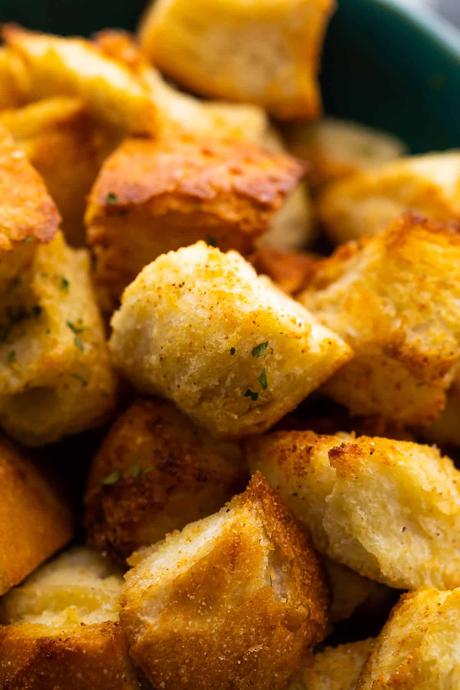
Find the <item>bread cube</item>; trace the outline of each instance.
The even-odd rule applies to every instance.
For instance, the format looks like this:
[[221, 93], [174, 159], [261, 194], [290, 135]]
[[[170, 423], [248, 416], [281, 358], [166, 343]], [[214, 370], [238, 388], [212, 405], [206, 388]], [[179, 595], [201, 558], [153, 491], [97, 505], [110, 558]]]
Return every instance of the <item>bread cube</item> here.
[[405, 215], [380, 235], [358, 244], [351, 244], [338, 251], [317, 270], [307, 290], [298, 298], [323, 324], [343, 337], [354, 350], [356, 356], [327, 383], [326, 392], [350, 410], [352, 414], [380, 416], [400, 425], [428, 426], [439, 415], [446, 403], [446, 394], [453, 381], [460, 362], [460, 321], [458, 317], [458, 306], [460, 298], [460, 234], [453, 228], [427, 221], [412, 215]]
[[361, 605], [369, 608], [384, 602], [387, 588], [381, 584], [363, 577], [347, 567], [328, 558], [323, 558], [331, 593], [331, 605], [329, 611], [329, 617], [332, 624], [349, 619]]
[[43, 100], [18, 109], [0, 112], [0, 121], [10, 132], [18, 145], [26, 154], [29, 160], [42, 177], [62, 216], [62, 228], [68, 241], [73, 245], [79, 246], [84, 244], [85, 233], [83, 220], [87, 197], [104, 159], [114, 145], [116, 137], [96, 125], [89, 115], [83, 102], [78, 99], [65, 97], [56, 97]]
[[140, 31], [140, 41], [145, 52], [160, 69], [180, 83], [194, 91], [214, 97], [257, 104], [265, 108], [273, 115], [281, 119], [314, 118], [320, 113], [321, 105], [317, 77], [322, 40], [333, 5], [332, 0], [285, 0], [282, 4], [276, 0], [254, 0], [242, 3], [237, 0], [199, 0], [192, 5], [186, 0], [161, 0], [153, 4], [145, 16]]
[[0, 485], [2, 489], [2, 499], [0, 503], [0, 595], [4, 594], [14, 585], [19, 583], [42, 562], [63, 546], [71, 539], [73, 531], [72, 516], [59, 492], [43, 471], [10, 442], [1, 436], [0, 441]]
[[248, 440], [246, 446], [251, 471], [261, 471], [300, 520], [308, 527], [318, 550], [362, 575], [396, 588], [409, 589], [434, 586], [448, 589], [460, 584], [460, 474], [449, 458], [441, 456], [437, 448], [410, 442], [345, 434], [322, 436], [307, 432], [279, 432]]
[[303, 173], [302, 166], [289, 156], [267, 152], [255, 145], [247, 143], [192, 138], [178, 135], [173, 139], [159, 140], [127, 139], [105, 163], [92, 190], [86, 216], [89, 243], [96, 256], [95, 277], [103, 309], [113, 311], [123, 290], [136, 276], [143, 267], [165, 252], [205, 239], [223, 249], [235, 248], [244, 254], [252, 250], [255, 241], [268, 227], [272, 218]]
[[287, 147], [295, 156], [309, 161], [312, 166], [310, 178], [315, 187], [323, 186], [341, 178], [377, 167], [402, 156], [406, 151], [405, 145], [397, 138], [388, 133], [370, 128], [354, 122], [325, 117], [313, 123], [305, 121], [286, 126], [283, 132]]
[[125, 66], [106, 56], [93, 44], [85, 39], [73, 37], [64, 37], [29, 31], [13, 25], [6, 25], [3, 30], [3, 36], [7, 44], [23, 62], [29, 79], [30, 89], [29, 100], [38, 100], [53, 96], [71, 96], [81, 98], [88, 107], [89, 111], [100, 121], [127, 133], [142, 134], [154, 132], [157, 126], [157, 110], [149, 91]]
[[453, 151], [402, 158], [366, 171], [354, 174], [327, 187], [318, 202], [318, 215], [331, 239], [339, 243], [382, 232], [389, 223], [393, 221], [406, 211], [411, 211], [437, 221], [447, 222], [460, 219], [460, 151]]
[[113, 556], [123, 558], [142, 546], [148, 546], [164, 538], [167, 533], [182, 528], [188, 523], [212, 514], [243, 487], [246, 476], [238, 446], [230, 442], [216, 441], [193, 426], [188, 419], [168, 402], [159, 400], [139, 400], [131, 405], [113, 425], [91, 465], [85, 499], [85, 521], [91, 543]]
[[65, 245], [62, 235], [58, 234], [51, 243], [38, 248], [30, 269], [17, 278], [9, 291], [0, 298], [0, 423], [8, 433], [26, 445], [39, 445], [55, 441], [67, 435], [77, 433], [103, 422], [112, 411], [115, 400], [115, 377], [111, 370], [101, 319], [95, 303], [90, 280], [89, 256], [85, 250], [72, 250]]
[[319, 562], [305, 535], [261, 476], [256, 475], [244, 493], [236, 497], [217, 514], [189, 525], [181, 532], [169, 535], [166, 540], [133, 556], [122, 599], [122, 622], [126, 629], [131, 655], [153, 686], [169, 690], [202, 690], [240, 688], [256, 688], [260, 690], [283, 690], [312, 646], [321, 640], [325, 632], [327, 595]]
[[80, 547], [70, 550], [39, 570], [22, 586], [12, 591], [1, 603], [1, 617], [5, 625], [0, 627], [0, 687], [18, 690], [129, 690], [137, 690], [141, 688], [127, 654], [124, 638], [118, 622], [119, 614], [119, 596], [122, 584], [121, 575], [99, 556], [88, 549]]
[[58, 229], [60, 217], [56, 207], [45, 186], [43, 181], [27, 160], [25, 154], [14, 142], [8, 131], [0, 126], [0, 194], [2, 201], [0, 208], [0, 294], [10, 289], [10, 283], [30, 264], [37, 246], [52, 240]]
[[350, 357], [350, 350], [340, 338], [318, 324], [308, 312], [278, 289], [266, 278], [258, 278], [253, 268], [235, 251], [224, 253], [199, 241], [194, 245], [161, 256], [144, 269], [124, 293], [121, 307], [112, 319], [113, 332], [110, 343], [115, 363], [123, 374], [141, 391], [170, 399], [197, 424], [222, 437], [239, 437], [267, 429], [295, 406]]
[[460, 629], [458, 624], [460, 613], [460, 587], [450, 591], [440, 591], [433, 588], [403, 595], [376, 641], [357, 685], [357, 690], [381, 690], [393, 688], [425, 690], [453, 690], [460, 685]]
[[375, 642], [371, 639], [361, 641], [339, 645], [335, 647], [326, 647], [323, 651], [316, 653], [296, 680], [288, 690], [356, 690], [358, 679]]

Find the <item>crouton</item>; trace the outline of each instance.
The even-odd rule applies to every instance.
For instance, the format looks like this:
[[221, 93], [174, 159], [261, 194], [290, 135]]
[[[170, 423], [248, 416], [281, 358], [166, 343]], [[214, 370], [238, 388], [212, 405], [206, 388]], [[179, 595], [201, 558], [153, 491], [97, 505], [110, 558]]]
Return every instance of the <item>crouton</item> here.
[[393, 221], [406, 211], [411, 211], [438, 221], [460, 221], [460, 151], [449, 151], [444, 153], [433, 153], [426, 155], [403, 158], [348, 177], [328, 186], [319, 198], [318, 207], [319, 217], [332, 240], [339, 243], [382, 232], [389, 223]]
[[362, 641], [346, 644], [342, 644], [335, 647], [326, 647], [323, 651], [316, 653], [306, 666], [294, 683], [290, 686], [289, 690], [356, 690], [356, 686], [363, 667], [368, 658], [374, 642], [371, 638]]
[[62, 216], [62, 228], [68, 241], [73, 245], [78, 246], [84, 244], [84, 213], [86, 206], [86, 199], [103, 161], [115, 143], [115, 137], [96, 125], [89, 115], [83, 102], [78, 99], [62, 97], [56, 97], [37, 102], [16, 110], [6, 110], [0, 113], [0, 122], [9, 130], [16, 142], [25, 152], [29, 160], [42, 177]]
[[209, 96], [257, 104], [265, 108], [273, 115], [282, 119], [293, 119], [301, 117], [315, 118], [320, 112], [321, 102], [317, 78], [322, 40], [334, 3], [330, 0], [297, 0], [249, 2], [199, 0], [192, 6], [185, 0], [162, 0], [153, 4], [145, 16], [140, 29], [140, 42], [147, 55], [167, 74], [190, 89]]
[[267, 229], [274, 214], [302, 175], [302, 166], [287, 155], [268, 153], [253, 144], [175, 136], [174, 139], [158, 140], [127, 139], [105, 163], [91, 192], [86, 218], [89, 243], [96, 256], [95, 278], [104, 310], [113, 311], [123, 290], [136, 276], [143, 267], [165, 252], [205, 239], [225, 250], [233, 247], [245, 254], [253, 249], [255, 240]]
[[246, 478], [238, 446], [230, 442], [216, 441], [196, 428], [168, 402], [158, 400], [144, 401], [133, 403], [112, 426], [91, 466], [85, 500], [86, 509], [85, 521], [90, 542], [100, 549], [116, 557], [126, 557], [138, 548], [152, 544], [164, 538], [168, 532], [182, 528], [188, 523], [212, 514], [241, 489]]
[[95, 118], [124, 132], [138, 134], [156, 132], [157, 112], [155, 104], [147, 88], [123, 65], [105, 55], [87, 40], [73, 37], [67, 38], [30, 31], [8, 24], [3, 30], [3, 35], [8, 47], [12, 48], [24, 63], [30, 82], [30, 100], [37, 100], [53, 96], [72, 96], [80, 98], [84, 101]]
[[0, 485], [2, 489], [2, 499], [0, 503], [0, 595], [4, 594], [14, 585], [18, 584], [43, 561], [68, 542], [72, 536], [72, 517], [57, 489], [49, 481], [45, 474], [8, 441], [0, 437]]
[[365, 604], [372, 605], [374, 599], [379, 599], [386, 588], [382, 585], [361, 576], [352, 570], [341, 564], [328, 558], [324, 558], [324, 563], [331, 592], [331, 604], [329, 612], [330, 621], [334, 623], [349, 619], [357, 609]]
[[415, 443], [346, 434], [319, 436], [311, 432], [278, 432], [246, 441], [246, 448], [251, 469], [261, 471], [297, 516], [308, 528], [319, 551], [351, 568], [363, 576], [400, 589], [435, 586], [447, 589], [460, 584], [460, 475], [449, 458], [441, 456], [436, 448]]
[[433, 442], [439, 445], [445, 445], [460, 446], [460, 380], [457, 376], [456, 379], [448, 392], [446, 405], [438, 418], [430, 426], [423, 429], [423, 435], [426, 440]]
[[8, 433], [27, 445], [38, 445], [55, 441], [66, 435], [76, 433], [103, 422], [114, 407], [115, 379], [110, 367], [101, 319], [96, 307], [90, 282], [88, 253], [84, 250], [72, 250], [65, 245], [62, 235], [58, 234], [52, 242], [37, 249], [32, 266], [16, 280], [9, 291], [0, 300], [0, 423]]
[[115, 363], [126, 377], [140, 390], [170, 399], [196, 423], [223, 437], [239, 437], [267, 429], [295, 406], [351, 356], [349, 348], [329, 330], [319, 326], [307, 311], [280, 291], [266, 278], [258, 277], [250, 264], [233, 250], [226, 254], [199, 241], [194, 245], [163, 255], [144, 269], [124, 293], [121, 306], [112, 319], [113, 332], [110, 343]]
[[131, 655], [153, 685], [168, 690], [228, 690], [232, 688], [266, 690], [282, 690], [299, 667], [306, 654], [325, 635], [327, 595], [319, 562], [305, 535], [261, 476], [256, 475], [244, 493], [236, 497], [217, 514], [189, 525], [181, 532], [170, 535], [161, 543], [135, 554], [131, 560], [133, 567], [127, 574], [122, 601], [121, 619], [126, 631]]
[[0, 47], [0, 109], [19, 107], [25, 103], [30, 89], [26, 71], [22, 62], [11, 48], [4, 47]]
[[119, 624], [119, 596], [122, 584], [122, 576], [99, 556], [86, 548], [76, 548], [65, 553], [38, 571], [22, 586], [12, 591], [1, 603], [1, 616], [5, 625], [0, 627], [0, 687], [18, 690], [112, 690], [137, 690], [141, 687], [137, 680], [127, 654], [125, 642]]
[[357, 685], [357, 690], [388, 690], [397, 688], [403, 690], [454, 690], [460, 686], [460, 629], [458, 623], [460, 615], [460, 587], [451, 591], [440, 591], [433, 588], [403, 595], [376, 641]]
[[458, 316], [458, 305], [460, 298], [460, 233], [454, 229], [418, 218], [407, 214], [380, 235], [340, 249], [317, 269], [306, 291], [298, 298], [323, 324], [343, 337], [354, 350], [355, 356], [325, 387], [327, 394], [347, 407], [352, 414], [381, 416], [399, 425], [427, 426], [438, 416], [445, 405], [447, 392], [453, 381], [460, 359], [460, 322]]
[[310, 253], [302, 252], [304, 253], [278, 249], [271, 247], [259, 247], [254, 254], [250, 257], [251, 261], [258, 273], [268, 275], [276, 285], [289, 294], [295, 294], [305, 289], [314, 274], [316, 268], [321, 258]]
[[406, 151], [405, 145], [397, 138], [387, 133], [373, 129], [357, 123], [327, 117], [315, 122], [299, 122], [285, 127], [284, 137], [288, 150], [298, 157], [310, 161], [312, 168], [309, 178], [315, 187], [322, 186], [343, 177], [379, 166], [402, 156]]
[[0, 126], [0, 194], [2, 201], [0, 208], [0, 294], [9, 289], [11, 283], [31, 261], [37, 246], [52, 240], [58, 229], [60, 218], [58, 211], [41, 178], [28, 162], [24, 153], [14, 142], [7, 130]]

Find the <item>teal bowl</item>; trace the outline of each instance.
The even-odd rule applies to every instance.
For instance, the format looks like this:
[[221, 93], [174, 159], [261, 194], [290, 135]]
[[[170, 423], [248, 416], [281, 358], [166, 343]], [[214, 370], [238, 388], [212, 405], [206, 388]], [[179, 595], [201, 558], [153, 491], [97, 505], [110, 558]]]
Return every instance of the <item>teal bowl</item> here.
[[[326, 112], [389, 130], [402, 137], [414, 152], [460, 147], [460, 32], [423, 8], [408, 9], [394, 0], [338, 0], [338, 9], [331, 23], [326, 42], [321, 78]], [[0, 0], [0, 21], [17, 21], [29, 27], [58, 33], [87, 35], [104, 27], [134, 28], [145, 4], [145, 0], [79, 0]]]

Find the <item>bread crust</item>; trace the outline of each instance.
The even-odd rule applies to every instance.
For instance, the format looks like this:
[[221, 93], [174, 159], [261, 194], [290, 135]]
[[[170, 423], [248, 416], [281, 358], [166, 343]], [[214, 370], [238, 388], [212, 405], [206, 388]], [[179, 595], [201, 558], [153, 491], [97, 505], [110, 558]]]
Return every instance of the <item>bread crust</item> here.
[[303, 657], [325, 633], [327, 594], [319, 563], [305, 535], [259, 474], [253, 478], [248, 488], [214, 516], [187, 526], [182, 532], [168, 537], [165, 541], [133, 557], [122, 600], [121, 620], [127, 631], [131, 655], [153, 685], [169, 689], [205, 690], [235, 688], [241, 689], [274, 690], [285, 688], [291, 675], [297, 670]]
[[14, 585], [18, 584], [34, 569], [71, 539], [73, 532], [73, 519], [64, 499], [48, 477], [41, 471], [9, 441], [2, 437], [0, 441], [0, 485], [2, 489], [2, 499], [0, 503], [0, 595], [4, 594]]
[[315, 654], [298, 677], [297, 681], [290, 686], [289, 690], [356, 690], [356, 685], [363, 667], [373, 647], [374, 640], [368, 639], [352, 643], [339, 645], [335, 647], [327, 647], [322, 651]]

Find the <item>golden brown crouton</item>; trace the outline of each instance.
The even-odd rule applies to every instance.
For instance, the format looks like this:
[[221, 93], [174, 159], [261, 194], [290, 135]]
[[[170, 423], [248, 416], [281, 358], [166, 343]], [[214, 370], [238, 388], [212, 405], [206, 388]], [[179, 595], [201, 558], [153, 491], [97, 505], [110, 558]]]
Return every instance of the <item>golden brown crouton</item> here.
[[276, 285], [289, 294], [295, 294], [305, 289], [313, 276], [317, 266], [321, 258], [313, 254], [304, 252], [303, 253], [280, 249], [273, 247], [259, 247], [256, 251], [250, 258], [257, 272], [269, 276]]
[[157, 125], [157, 109], [148, 89], [125, 66], [103, 54], [95, 45], [84, 39], [72, 37], [68, 38], [30, 31], [8, 24], [3, 30], [3, 35], [7, 44], [23, 60], [30, 82], [30, 100], [37, 100], [53, 96], [72, 96], [80, 98], [86, 103], [90, 112], [99, 120], [125, 132], [140, 134], [155, 132]]
[[170, 535], [164, 541], [133, 556], [133, 568], [126, 575], [126, 584], [122, 598], [122, 622], [126, 629], [131, 655], [153, 685], [168, 690], [250, 690], [283, 690], [312, 646], [322, 639], [325, 632], [327, 596], [319, 563], [305, 535], [261, 476], [256, 475], [244, 493], [236, 497], [217, 514], [189, 525], [181, 532]]
[[1, 490], [0, 513], [0, 596], [22, 580], [36, 567], [69, 541], [72, 536], [72, 521], [71, 516], [62, 498], [44, 474], [17, 449], [3, 438], [0, 438], [0, 484]]
[[289, 690], [355, 690], [362, 669], [368, 658], [374, 643], [372, 639], [341, 645], [335, 647], [327, 647], [322, 651], [314, 655], [294, 683], [290, 686]]
[[84, 102], [77, 98], [59, 96], [42, 100], [19, 109], [3, 111], [0, 115], [0, 121], [10, 132], [26, 153], [28, 158], [42, 176], [61, 213], [63, 220], [62, 227], [68, 239], [74, 244], [82, 244], [84, 239], [84, 228], [83, 219], [87, 196], [104, 160], [119, 142], [120, 137], [112, 130], [99, 126], [90, 115]]
[[109, 432], [91, 466], [85, 499], [86, 509], [85, 521], [90, 541], [99, 548], [117, 557], [125, 557], [142, 546], [150, 545], [164, 538], [167, 533], [213, 513], [242, 488], [246, 477], [238, 446], [230, 442], [216, 441], [192, 425], [188, 419], [167, 401], [137, 401], [120, 417]]
[[394, 609], [390, 618], [377, 639], [357, 685], [357, 690], [455, 690], [460, 687], [460, 587], [451, 591], [442, 591], [430, 589], [403, 595], [398, 605]]
[[72, 250], [65, 245], [62, 235], [58, 234], [52, 243], [38, 248], [31, 267], [14, 281], [10, 290], [0, 298], [0, 422], [8, 433], [27, 445], [37, 445], [54, 441], [64, 436], [90, 428], [104, 421], [114, 406], [115, 380], [110, 367], [103, 329], [92, 291], [89, 272], [89, 256], [85, 250]]
[[28, 162], [24, 153], [14, 142], [8, 131], [0, 126], [0, 196], [2, 200], [0, 208], [0, 294], [9, 289], [9, 284], [31, 261], [37, 246], [50, 241], [57, 231], [60, 220], [59, 214], [41, 178]]
[[407, 149], [400, 140], [386, 132], [378, 131], [357, 123], [327, 117], [315, 122], [301, 122], [287, 126], [283, 133], [288, 150], [298, 157], [309, 161], [312, 166], [310, 179], [315, 186], [320, 186], [346, 176], [373, 168], [402, 156]]
[[26, 71], [22, 62], [11, 48], [4, 47], [0, 47], [0, 109], [20, 107], [26, 102], [30, 87]]
[[318, 210], [320, 219], [329, 235], [334, 241], [341, 243], [364, 236], [378, 234], [405, 211], [411, 211], [438, 221], [460, 220], [460, 151], [450, 151], [443, 153], [409, 157], [394, 161], [370, 170], [350, 176], [329, 186], [319, 200]]
[[409, 442], [344, 434], [320, 437], [312, 432], [278, 432], [247, 441], [247, 451], [251, 470], [261, 470], [297, 516], [309, 529], [317, 549], [366, 577], [400, 589], [435, 586], [446, 589], [460, 584], [460, 475], [449, 458], [441, 456], [436, 448]]
[[103, 161], [114, 144], [114, 135], [110, 135], [95, 125], [82, 101], [72, 98], [56, 97], [37, 102], [15, 110], [7, 110], [0, 113], [0, 121], [10, 132], [19, 146], [23, 149], [31, 163], [41, 175], [62, 216], [62, 228], [68, 241], [77, 246], [84, 244], [84, 213], [86, 206], [86, 199]]
[[123, 290], [136, 276], [143, 267], [165, 252], [205, 239], [223, 249], [235, 248], [244, 254], [252, 250], [255, 241], [268, 227], [274, 215], [302, 175], [302, 166], [289, 156], [267, 152], [250, 143], [197, 139], [178, 135], [174, 139], [160, 140], [127, 139], [105, 163], [92, 190], [86, 217], [88, 240], [96, 255], [95, 278], [104, 309], [113, 311]]
[[141, 45], [154, 62], [166, 73], [192, 90], [210, 96], [260, 105], [277, 117], [288, 119], [317, 116], [321, 107], [317, 77], [322, 40], [333, 5], [332, 0], [277, 0], [244, 2], [229, 0], [217, 3], [213, 0], [196, 0], [193, 6], [186, 0], [161, 0], [152, 5], [145, 17], [140, 32]]
[[1, 618], [6, 625], [0, 627], [0, 687], [6, 690], [112, 690], [138, 690], [140, 686], [127, 655], [125, 642], [118, 623], [119, 598], [122, 582], [121, 575], [110, 567], [101, 557], [85, 548], [77, 548], [65, 553], [30, 577], [24, 585], [12, 591], [1, 603]]
[[113, 332], [110, 344], [115, 362], [128, 379], [141, 391], [169, 398], [198, 424], [223, 437], [239, 437], [267, 429], [295, 406], [351, 356], [348, 347], [330, 331], [318, 325], [308, 312], [272, 284], [268, 278], [257, 276], [252, 266], [233, 250], [226, 254], [199, 241], [194, 245], [161, 256], [144, 269], [124, 293], [121, 307], [112, 319]]
[[460, 324], [458, 308], [460, 297], [460, 232], [407, 214], [381, 234], [360, 243], [350, 244], [339, 250], [319, 267], [308, 288], [299, 299], [321, 322], [344, 338], [354, 350], [355, 356], [327, 385], [326, 392], [355, 414], [381, 416], [401, 425], [427, 426], [439, 415], [445, 404], [447, 392], [456, 374], [460, 360]]

